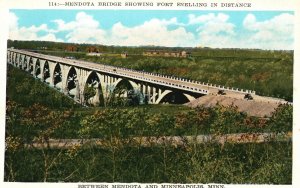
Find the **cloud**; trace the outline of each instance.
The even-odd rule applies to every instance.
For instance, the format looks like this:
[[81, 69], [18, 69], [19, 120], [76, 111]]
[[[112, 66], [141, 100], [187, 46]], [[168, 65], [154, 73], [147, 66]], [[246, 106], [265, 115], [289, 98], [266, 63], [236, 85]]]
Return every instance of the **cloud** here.
[[67, 42], [82, 43], [105, 43], [106, 41], [106, 31], [100, 29], [100, 23], [96, 20], [90, 15], [89, 15], [84, 12], [78, 12], [76, 16], [75, 20], [67, 23], [66, 24], [64, 20], [59, 19], [55, 20], [52, 21], [57, 24], [57, 27], [56, 32], [58, 32], [67, 31], [68, 33], [65, 37], [67, 41]]
[[18, 28], [18, 17], [13, 13], [9, 12], [8, 18], [9, 22], [9, 28], [10, 30], [14, 30]]
[[179, 27], [172, 29], [167, 28], [170, 25], [178, 25], [177, 18], [172, 18], [168, 20], [163, 19], [161, 20], [157, 19], [153, 19], [146, 21], [142, 24], [131, 28], [125, 26], [120, 22], [113, 25], [111, 32], [111, 38], [113, 43], [121, 45], [129, 45], [133, 46], [142, 45], [146, 45], [169, 46], [191, 46], [195, 39], [193, 33], [189, 32], [188, 33], [184, 27]]
[[145, 22], [144, 25], [161, 25], [165, 26], [172, 25], [180, 25], [182, 24], [178, 22], [176, 17], [174, 17], [168, 20], [166, 19], [157, 19], [155, 18]]
[[[13, 40], [38, 40], [57, 41], [62, 41], [61, 39], [57, 39], [56, 37], [48, 27], [46, 24], [42, 24], [38, 26], [33, 25], [29, 27], [20, 27], [18, 23], [19, 18], [13, 13], [11, 12], [9, 12], [9, 31], [9, 38]], [[41, 35], [37, 34], [40, 32], [43, 32], [47, 34]]]
[[247, 29], [253, 31], [266, 31], [266, 30], [278, 32], [282, 33], [287, 34], [291, 33], [293, 30], [294, 20], [294, 16], [291, 14], [285, 13], [283, 13], [279, 15], [272, 18], [268, 20], [262, 21], [261, 22], [257, 21], [255, 15], [251, 14], [248, 14], [245, 18], [243, 22], [243, 26]]
[[236, 26], [232, 23], [229, 22], [229, 15], [221, 13], [216, 14], [212, 13], [209, 13], [209, 14], [197, 16], [191, 14], [187, 17], [189, 18], [188, 25], [194, 25], [198, 26], [197, 30], [196, 31], [198, 35], [198, 41], [200, 46], [219, 47], [233, 47], [234, 45], [232, 41], [232, 38], [236, 35], [235, 28]]
[[[67, 42], [86, 43], [97, 43], [111, 45], [122, 45], [127, 46], [148, 45], [173, 46], [189, 46], [194, 40], [194, 35], [186, 31], [184, 27], [178, 27], [183, 25], [182, 23], [179, 23], [176, 17], [169, 19], [157, 19], [155, 18], [144, 22], [143, 24], [132, 27], [128, 27], [120, 22], [114, 24], [111, 29], [105, 30], [100, 27], [100, 22], [96, 20], [90, 15], [84, 12], [79, 12], [76, 16], [75, 20], [66, 23], [64, 20], [60, 19], [52, 20], [57, 25], [56, 32], [68, 32], [65, 36]], [[167, 28], [172, 25], [178, 28], [172, 29]]]
[[72, 22], [65, 23], [65, 21], [61, 19], [53, 20], [53, 22], [57, 24], [58, 28], [57, 27], [57, 31], [66, 31], [73, 30], [79, 28], [97, 29], [99, 26], [100, 25], [98, 21], [94, 20], [94, 18], [93, 17], [89, 15], [84, 12], [78, 12], [76, 16], [75, 21], [70, 21]]
[[251, 33], [247, 39], [248, 45], [255, 48], [278, 49], [293, 49], [293, 43], [294, 37], [293, 33], [294, 27], [294, 15], [286, 13], [285, 12], [268, 20], [262, 21], [257, 21], [255, 15], [249, 14], [244, 18], [243, 23], [244, 28]]
[[220, 22], [227, 22], [227, 21], [229, 18], [229, 16], [225, 14], [221, 13], [216, 14], [212, 13], [211, 13], [204, 15], [196, 16], [193, 14], [189, 14], [188, 17], [189, 18], [188, 25], [196, 24], [200, 24], [210, 22], [215, 22], [213, 21]]
[[188, 33], [183, 27], [175, 28], [177, 29], [168, 29], [168, 26], [173, 25], [178, 26], [183, 24], [178, 22], [177, 18], [165, 19], [152, 19], [144, 22], [143, 24], [132, 27], [127, 27], [120, 22], [114, 24], [111, 29], [105, 30], [100, 27], [100, 23], [91, 16], [83, 12], [79, 12], [76, 16], [75, 20], [70, 22], [66, 23], [62, 20], [54, 20], [53, 22], [57, 24], [57, 32], [68, 31], [68, 34], [66, 34], [66, 38], [67, 42], [88, 43], [98, 43], [112, 45], [137, 46], [138, 45], [150, 45], [179, 46], [190, 45], [189, 41], [193, 41], [194, 37], [192, 33]]
[[293, 49], [293, 36], [294, 16], [287, 13], [283, 13], [267, 20], [261, 21], [257, 21], [255, 14], [250, 14], [246, 15], [243, 21], [242, 25], [237, 32], [237, 27], [234, 23], [230, 22], [230, 16], [226, 14], [221, 13], [215, 14], [210, 12], [209, 14], [197, 16], [191, 14], [187, 17], [189, 18], [188, 25], [193, 25], [198, 26], [197, 29], [198, 36], [197, 40], [200, 46], [206, 46], [220, 48], [247, 48], [270, 49]]

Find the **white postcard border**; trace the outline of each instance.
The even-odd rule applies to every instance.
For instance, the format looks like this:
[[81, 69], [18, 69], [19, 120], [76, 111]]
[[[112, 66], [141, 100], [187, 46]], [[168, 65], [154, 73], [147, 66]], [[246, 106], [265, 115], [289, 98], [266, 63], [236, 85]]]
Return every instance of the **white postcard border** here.
[[[252, 7], [250, 8], [242, 8], [200, 7], [139, 7], [116, 7], [112, 6], [100, 7], [88, 7], [84, 6], [78, 7], [50, 7], [48, 2], [67, 2], [63, 0], [12, 0], [0, 0], [0, 16], [1, 20], [0, 33], [0, 63], [1, 61], [0, 68], [1, 72], [0, 77], [0, 122], [1, 128], [0, 135], [1, 133], [0, 148], [1, 152], [0, 159], [0, 179], [1, 177], [0, 187], [39, 187], [43, 186], [44, 188], [53, 187], [78, 187], [79, 183], [11, 183], [3, 182], [4, 174], [4, 157], [5, 145], [4, 141], [5, 135], [5, 117], [6, 83], [6, 50], [8, 35], [8, 11], [10, 9], [132, 9], [147, 10], [151, 9], [160, 10], [183, 10], [244, 10], [248, 11], [263, 10], [268, 10], [272, 11], [276, 10], [285, 11], [294, 11], [295, 15], [294, 52], [294, 99], [293, 101], [294, 107], [293, 144], [293, 181], [292, 185], [225, 185], [226, 188], [232, 187], [236, 188], [241, 187], [300, 187], [300, 117], [300, 77], [297, 73], [300, 69], [299, 65], [300, 61], [300, 1], [296, 0], [236, 0], [166, 0], [126, 0], [128, 2], [142, 2], [140, 1], [149, 2], [175, 2], [216, 3], [233, 3], [240, 2], [251, 3]], [[87, 1], [96, 3], [99, 2], [124, 2], [125, 0], [81, 0], [74, 0], [70, 2], [78, 1], [79, 2], [87, 2]], [[86, 185], [93, 184], [91, 183], [86, 183]]]

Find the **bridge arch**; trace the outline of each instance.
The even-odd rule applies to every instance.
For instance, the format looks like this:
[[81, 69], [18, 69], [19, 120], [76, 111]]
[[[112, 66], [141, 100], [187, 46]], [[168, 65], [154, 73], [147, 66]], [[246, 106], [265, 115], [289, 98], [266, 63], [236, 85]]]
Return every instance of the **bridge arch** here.
[[22, 71], [22, 56], [20, 53], [17, 61], [17, 67], [21, 69]]
[[16, 52], [16, 54], [14, 54], [13, 63], [13, 65], [17, 67], [17, 61], [19, 56]]
[[162, 103], [177, 104], [183, 104], [189, 102], [193, 99], [193, 97], [187, 94], [185, 94], [179, 91], [175, 91], [167, 90], [160, 95], [156, 102], [156, 104]]
[[112, 102], [111, 103], [112, 105], [116, 104], [121, 105], [136, 105], [140, 103], [140, 95], [138, 91], [138, 87], [136, 83], [130, 80], [126, 79], [119, 78], [114, 84], [112, 89], [113, 90], [109, 91], [110, 94], [108, 98], [108, 103]]
[[31, 57], [28, 63], [28, 69], [26, 70], [28, 70], [30, 74], [34, 75], [34, 67], [33, 58]]
[[78, 97], [79, 93], [79, 90], [78, 75], [76, 70], [72, 65], [69, 69], [68, 73], [67, 74], [66, 86], [66, 90], [69, 96], [74, 97]]
[[16, 52], [14, 55], [13, 61], [13, 65], [16, 66], [17, 66], [17, 62], [18, 54]]
[[25, 70], [26, 71], [28, 67], [28, 56], [25, 55], [24, 58], [23, 63], [22, 70]]
[[114, 84], [115, 88], [120, 86], [121, 85], [125, 83], [123, 82], [129, 82], [130, 88], [134, 89], [138, 88], [138, 85], [134, 82], [130, 80], [121, 78], [117, 79], [117, 80]]
[[96, 106], [104, 104], [104, 98], [102, 89], [100, 79], [96, 71], [91, 71], [86, 78], [83, 91], [84, 101], [87, 105]]
[[130, 91], [131, 90], [133, 91], [137, 86], [138, 85], [133, 82], [127, 79], [121, 79], [121, 78], [117, 80], [114, 84], [114, 86], [113, 93], [121, 95], [123, 94], [123, 96], [127, 96], [126, 91]]
[[49, 84], [50, 82], [50, 76], [51, 72], [50, 74], [50, 69], [48, 61], [46, 60], [44, 64], [43, 70], [42, 73], [43, 71], [42, 79], [43, 81]]
[[14, 66], [16, 59], [16, 53], [14, 51], [12, 54], [11, 61], [13, 62], [11, 62]]
[[61, 67], [59, 63], [56, 63], [55, 68], [54, 66], [53, 77], [53, 83], [54, 87], [55, 87], [61, 90], [62, 88], [62, 71]]
[[20, 62], [19, 66], [21, 70], [24, 70], [24, 66], [26, 58], [26, 55], [21, 55]]
[[8, 51], [7, 55], [8, 63], [12, 63], [12, 59], [13, 53]]
[[35, 64], [34, 74], [37, 78], [41, 78], [41, 66], [40, 61], [38, 58]]
[[10, 52], [7, 52], [7, 61], [10, 62], [10, 56], [11, 56]]
[[13, 52], [9, 52], [9, 62], [12, 63], [13, 56]]
[[11, 63], [13, 66], [15, 59], [15, 52], [12, 52], [11, 55]]

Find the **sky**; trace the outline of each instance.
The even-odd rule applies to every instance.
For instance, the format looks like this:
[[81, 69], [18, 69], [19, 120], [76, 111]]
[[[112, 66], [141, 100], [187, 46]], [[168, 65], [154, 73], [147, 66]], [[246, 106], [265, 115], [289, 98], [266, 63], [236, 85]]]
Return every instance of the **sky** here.
[[35, 10], [12, 9], [9, 13], [9, 39], [16, 40], [38, 40], [77, 43], [86, 43], [108, 45], [131, 46], [142, 46], [149, 45], [175, 47], [200, 47], [223, 48], [249, 48], [275, 50], [294, 50], [294, 13], [287, 11], [212, 11], [168, 10]]

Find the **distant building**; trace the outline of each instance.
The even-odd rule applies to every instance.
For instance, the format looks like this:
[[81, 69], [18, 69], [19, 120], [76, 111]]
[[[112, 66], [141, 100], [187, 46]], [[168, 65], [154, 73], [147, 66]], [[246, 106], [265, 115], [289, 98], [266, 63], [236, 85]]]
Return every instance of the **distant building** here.
[[90, 52], [92, 53], [88, 53], [85, 55], [90, 56], [101, 56], [102, 54], [103, 53]]
[[97, 47], [91, 46], [86, 48], [86, 52], [91, 53], [100, 53], [100, 51]]
[[72, 45], [68, 45], [67, 47], [66, 45], [65, 51], [71, 51], [72, 52], [77, 51], [77, 47]]
[[181, 57], [185, 57], [184, 58], [192, 56], [191, 55], [191, 53], [186, 51], [181, 51]]
[[147, 50], [149, 51], [144, 51], [143, 54], [145, 56], [155, 56], [172, 57], [179, 57], [186, 58], [191, 56], [191, 53], [186, 51], [175, 51], [159, 50]]
[[121, 57], [123, 58], [127, 58], [128, 57], [128, 53], [127, 52], [123, 52], [122, 54], [121, 52]]
[[47, 47], [38, 47], [38, 49], [47, 50], [49, 48]]
[[90, 56], [100, 56], [103, 54], [99, 52], [101, 51], [96, 47], [92, 46], [90, 46], [86, 48], [86, 50], [87, 54], [85, 55]]

